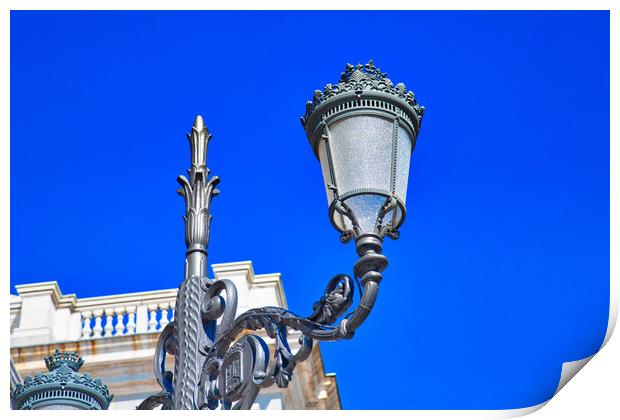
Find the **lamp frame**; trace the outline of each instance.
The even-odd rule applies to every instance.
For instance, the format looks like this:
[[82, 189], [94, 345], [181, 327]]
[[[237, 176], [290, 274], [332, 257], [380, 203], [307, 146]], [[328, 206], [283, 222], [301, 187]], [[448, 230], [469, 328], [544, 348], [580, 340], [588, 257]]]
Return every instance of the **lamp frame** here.
[[[371, 59], [368, 64], [353, 66], [348, 63], [337, 85], [327, 84], [323, 91], [315, 91], [313, 101], [309, 101], [306, 106], [306, 113], [301, 121], [316, 157], [320, 160], [319, 146], [321, 141], [326, 141], [326, 153], [329, 181], [325, 180], [326, 189], [330, 190], [328, 211], [330, 223], [341, 233], [341, 240], [344, 244], [362, 233], [353, 214], [345, 204], [345, 200], [358, 195], [369, 194], [380, 195], [386, 199], [377, 224], [373, 232], [383, 237], [387, 235], [394, 239], [398, 238], [398, 228], [403, 224], [406, 217], [406, 206], [402, 199], [396, 195], [396, 179], [399, 127], [402, 126], [407, 132], [411, 140], [411, 155], [415, 149], [417, 139], [425, 109], [417, 103], [413, 92], [407, 91], [404, 84], [400, 83], [394, 86], [386, 73], [381, 72]], [[341, 192], [337, 182], [334, 165], [329, 126], [339, 120], [362, 115], [376, 116], [392, 122], [390, 174], [390, 190], [364, 188]], [[382, 224], [386, 214], [385, 207], [394, 212], [392, 223]], [[352, 229], [347, 229], [344, 216], [351, 221]], [[336, 217], [340, 217], [340, 225], [336, 221]], [[395, 206], [399, 208], [398, 214]]]

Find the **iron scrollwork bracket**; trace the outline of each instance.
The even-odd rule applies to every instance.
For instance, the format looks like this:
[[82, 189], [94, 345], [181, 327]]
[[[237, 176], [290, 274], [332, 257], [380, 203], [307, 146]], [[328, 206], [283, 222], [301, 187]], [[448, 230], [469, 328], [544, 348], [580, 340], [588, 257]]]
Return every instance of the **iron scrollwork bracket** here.
[[[237, 289], [231, 280], [201, 281], [205, 292], [201, 307], [203, 329], [216, 328], [215, 340], [209, 340], [200, 351], [205, 357], [198, 383], [194, 389], [193, 409], [250, 409], [258, 396], [260, 389], [275, 385], [281, 388], [288, 387], [297, 364], [307, 359], [312, 350], [314, 341], [334, 341], [352, 338], [355, 331], [369, 315], [377, 296], [381, 273], [387, 266], [387, 258], [380, 253], [382, 238], [373, 234], [356, 237], [357, 250], [360, 257], [354, 268], [355, 277], [361, 284], [360, 300], [355, 310], [343, 315], [352, 306], [355, 290], [355, 283], [352, 277], [340, 273], [328, 282], [324, 294], [313, 306], [313, 311], [308, 317], [302, 317], [284, 308], [268, 307], [251, 309], [235, 318], [237, 307]], [[160, 405], [162, 409], [171, 409], [175, 383], [172, 372], [166, 369], [166, 355], [178, 356], [178, 344], [177, 323], [173, 321], [165, 327], [159, 338], [154, 358], [155, 375], [162, 391], [147, 398], [137, 409], [152, 409]], [[287, 338], [289, 329], [300, 332], [296, 351], [292, 351]], [[263, 329], [267, 336], [273, 340], [273, 351], [262, 337], [253, 332]]]
[[[275, 385], [280, 388], [288, 387], [297, 364], [307, 359], [311, 353], [314, 341], [333, 341], [352, 338], [355, 329], [367, 315], [376, 296], [377, 287], [368, 287], [378, 279], [369, 280], [366, 275], [362, 277], [366, 290], [357, 309], [346, 316], [342, 316], [352, 304], [355, 290], [354, 280], [349, 275], [339, 274], [329, 281], [323, 296], [314, 304], [312, 315], [301, 317], [286, 309], [277, 307], [267, 307], [251, 309], [235, 318], [237, 295], [234, 283], [229, 280], [219, 280], [208, 286], [202, 306], [203, 322], [205, 328], [215, 320], [219, 320], [218, 331], [212, 346], [204, 348], [205, 360], [194, 396], [195, 409], [250, 409], [255, 401], [260, 389]], [[176, 324], [172, 321], [162, 332], [159, 338], [154, 359], [156, 378], [163, 391], [147, 398], [137, 409], [152, 409], [160, 405], [164, 409], [172, 409], [173, 373], [165, 368], [166, 353], [175, 357], [177, 352]], [[289, 328], [300, 332], [296, 351], [292, 350], [287, 339]], [[264, 330], [267, 336], [273, 340], [273, 350], [263, 338], [253, 332]], [[357, 317], [363, 317], [357, 325], [350, 324]]]

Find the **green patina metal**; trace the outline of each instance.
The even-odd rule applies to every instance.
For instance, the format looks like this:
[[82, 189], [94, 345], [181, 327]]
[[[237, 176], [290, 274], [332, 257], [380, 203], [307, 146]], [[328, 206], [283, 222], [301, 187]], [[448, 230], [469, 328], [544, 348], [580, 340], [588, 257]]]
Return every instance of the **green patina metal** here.
[[78, 372], [85, 361], [75, 352], [61, 352], [57, 348], [53, 354], [44, 359], [49, 372], [45, 373], [36, 373], [33, 377], [27, 376], [22, 383], [18, 384], [11, 394], [12, 409], [25, 410], [56, 409], [101, 410], [107, 410], [113, 396], [100, 378], [93, 378], [90, 374]]

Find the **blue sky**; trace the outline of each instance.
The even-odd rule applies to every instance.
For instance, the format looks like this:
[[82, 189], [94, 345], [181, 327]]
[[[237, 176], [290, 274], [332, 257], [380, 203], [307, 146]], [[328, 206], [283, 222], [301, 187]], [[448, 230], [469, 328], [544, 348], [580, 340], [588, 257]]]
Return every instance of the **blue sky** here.
[[396, 82], [404, 81], [427, 110], [412, 161], [407, 203], [407, 218], [398, 241], [386, 240], [384, 251], [390, 260], [374, 312], [352, 341], [321, 344], [327, 371], [336, 371], [344, 409], [488, 409], [525, 407], [549, 399], [558, 383], [562, 362], [583, 358], [598, 349], [606, 331], [609, 300], [609, 13], [603, 12], [20, 12], [11, 13], [11, 293], [15, 284], [57, 280], [63, 291], [83, 297], [176, 287], [183, 278], [183, 200], [176, 195], [176, 177], [188, 167], [189, 153], [185, 135], [200, 112], [213, 135], [207, 165], [223, 180], [213, 206], [210, 264], [252, 259], [256, 273], [281, 272], [290, 309], [305, 315], [333, 274], [350, 271], [356, 258], [353, 244], [342, 245], [329, 222], [321, 172], [298, 120], [314, 90], [337, 81], [345, 64], [372, 60]]

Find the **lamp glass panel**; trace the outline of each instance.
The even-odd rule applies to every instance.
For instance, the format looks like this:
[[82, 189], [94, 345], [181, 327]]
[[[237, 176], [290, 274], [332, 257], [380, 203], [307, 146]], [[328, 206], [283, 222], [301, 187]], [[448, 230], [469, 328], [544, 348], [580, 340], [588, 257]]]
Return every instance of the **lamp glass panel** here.
[[404, 205], [406, 202], [407, 188], [408, 184], [410, 165], [410, 161], [412, 150], [412, 141], [410, 136], [405, 128], [399, 125], [398, 134], [395, 179], [395, 194], [401, 199]]
[[392, 121], [378, 116], [370, 115], [355, 115], [332, 122], [329, 127], [333, 163], [339, 195], [343, 195], [351, 191], [361, 189], [378, 189], [386, 192], [390, 191], [390, 172], [392, 148]]
[[[363, 232], [369, 233], [373, 232], [377, 219], [379, 211], [386, 201], [386, 197], [384, 196], [373, 194], [363, 194], [361, 195], [353, 196], [345, 200], [345, 202], [352, 210]], [[383, 222], [385, 224], [391, 221], [393, 217], [393, 212], [389, 212], [384, 218]], [[351, 221], [346, 217], [344, 217], [345, 225], [348, 230], [352, 227]]]

